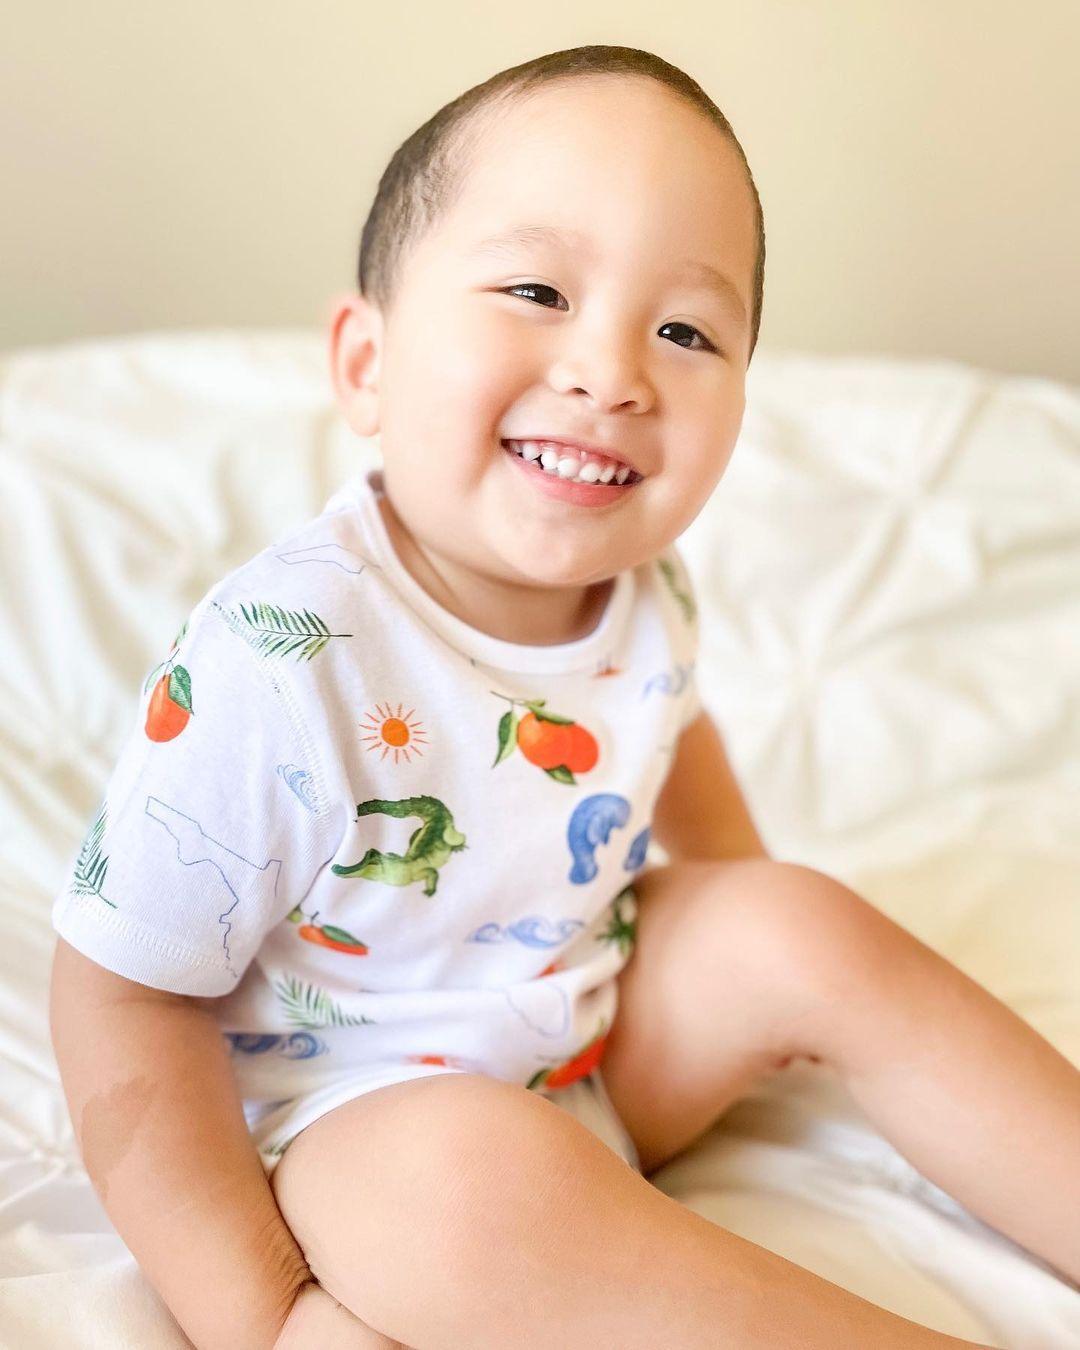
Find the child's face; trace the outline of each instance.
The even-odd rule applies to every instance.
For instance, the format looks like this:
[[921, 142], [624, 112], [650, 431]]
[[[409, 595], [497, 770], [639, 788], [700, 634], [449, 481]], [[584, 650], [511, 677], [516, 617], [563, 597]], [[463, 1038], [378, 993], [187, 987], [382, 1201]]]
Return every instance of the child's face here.
[[[479, 595], [496, 604], [529, 588], [581, 588], [655, 556], [682, 532], [704, 505], [729, 461], [743, 417], [756, 241], [753, 202], [737, 152], [702, 116], [652, 82], [603, 80], [542, 91], [489, 122], [458, 201], [407, 259], [395, 301], [386, 317], [357, 295], [342, 299], [332, 324], [331, 353], [339, 401], [351, 427], [364, 437], [379, 433], [387, 491], [399, 519], [444, 576]], [[546, 435], [613, 446], [646, 477], [602, 507], [571, 504], [540, 491], [501, 445], [501, 439]], [[576, 243], [517, 243], [500, 252], [479, 251], [484, 238], [519, 225], [544, 225], [577, 232]], [[707, 263], [731, 280], [734, 303], [678, 275], [683, 261]], [[508, 292], [527, 283], [552, 289]]]

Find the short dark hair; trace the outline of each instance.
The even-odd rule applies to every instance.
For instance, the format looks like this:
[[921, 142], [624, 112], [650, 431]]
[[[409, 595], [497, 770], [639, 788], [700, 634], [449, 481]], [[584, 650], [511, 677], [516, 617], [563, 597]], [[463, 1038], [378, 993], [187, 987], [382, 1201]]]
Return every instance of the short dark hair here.
[[725, 116], [699, 85], [680, 69], [648, 51], [623, 46], [589, 45], [546, 54], [498, 73], [449, 102], [403, 141], [385, 168], [362, 231], [359, 254], [358, 279], [360, 293], [386, 312], [396, 294], [404, 258], [450, 207], [463, 187], [481, 129], [487, 124], [481, 113], [503, 106], [543, 86], [567, 82], [574, 77], [621, 74], [652, 79], [669, 88], [705, 115], [730, 141], [743, 163], [754, 204], [757, 246], [754, 269], [749, 360], [757, 344], [763, 298], [765, 239], [761, 202], [744, 152]]

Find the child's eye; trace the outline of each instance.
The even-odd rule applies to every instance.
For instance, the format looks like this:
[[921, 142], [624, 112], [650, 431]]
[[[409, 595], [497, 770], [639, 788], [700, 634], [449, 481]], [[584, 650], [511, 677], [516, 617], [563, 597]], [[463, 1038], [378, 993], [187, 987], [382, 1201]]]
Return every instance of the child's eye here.
[[[503, 293], [510, 294], [523, 291], [539, 292], [543, 291], [561, 298], [560, 293], [552, 287], [537, 283], [521, 283], [512, 287], [502, 288]], [[702, 350], [715, 352], [715, 348], [700, 331], [687, 324], [675, 323], [664, 324], [665, 328], [678, 328], [683, 329], [692, 334], [696, 334], [705, 344], [705, 348], [684, 348], [688, 350]]]
[[686, 348], [686, 350], [702, 350], [712, 352], [717, 350], [710, 341], [698, 330], [689, 325], [675, 322], [663, 325], [664, 328], [675, 328], [684, 329], [689, 333], [697, 335], [705, 345], [703, 348]]
[[535, 292], [546, 291], [553, 295], [561, 294], [553, 288], [542, 284], [532, 283], [522, 283], [512, 287], [503, 288], [504, 293], [513, 293], [519, 291], [527, 290]]

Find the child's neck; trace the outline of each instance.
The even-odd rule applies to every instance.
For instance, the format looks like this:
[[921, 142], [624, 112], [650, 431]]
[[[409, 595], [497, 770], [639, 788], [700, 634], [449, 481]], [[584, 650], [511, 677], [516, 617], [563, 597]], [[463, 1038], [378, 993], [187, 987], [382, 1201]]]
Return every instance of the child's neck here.
[[376, 499], [398, 561], [421, 588], [443, 608], [475, 629], [504, 642], [534, 646], [563, 645], [585, 638], [599, 625], [616, 583], [613, 577], [586, 587], [551, 590], [515, 585], [481, 575], [425, 552], [397, 516], [387, 495], [383, 494]]

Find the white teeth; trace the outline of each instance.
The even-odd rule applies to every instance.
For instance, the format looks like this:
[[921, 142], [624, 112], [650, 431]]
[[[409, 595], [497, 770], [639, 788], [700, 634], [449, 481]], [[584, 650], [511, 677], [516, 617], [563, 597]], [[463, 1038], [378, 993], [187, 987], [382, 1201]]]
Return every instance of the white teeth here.
[[558, 450], [549, 445], [541, 450], [541, 442], [509, 442], [509, 447], [525, 461], [537, 461], [543, 471], [567, 480], [607, 484], [613, 481], [620, 485], [624, 485], [633, 471], [628, 465], [617, 466], [610, 461], [602, 465], [591, 459], [583, 461], [578, 455], [560, 455]]

